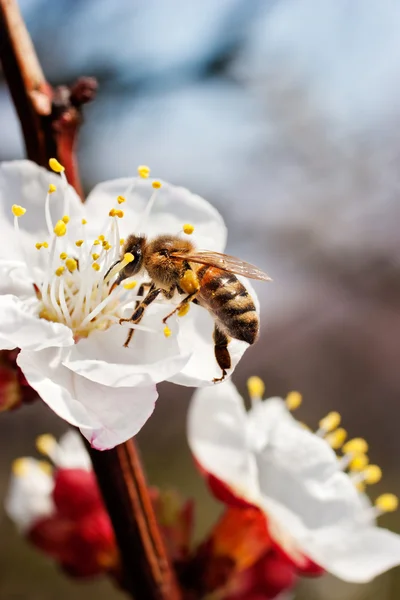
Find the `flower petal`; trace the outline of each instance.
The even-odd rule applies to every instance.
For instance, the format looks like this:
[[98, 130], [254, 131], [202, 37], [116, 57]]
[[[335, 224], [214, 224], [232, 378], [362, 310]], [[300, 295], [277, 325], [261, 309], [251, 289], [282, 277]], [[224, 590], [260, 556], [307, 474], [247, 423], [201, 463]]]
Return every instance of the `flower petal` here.
[[35, 297], [35, 294], [31, 275], [23, 262], [0, 259], [0, 294], [10, 294], [16, 296], [21, 299], [26, 299]]
[[[225, 248], [227, 232], [222, 217], [214, 207], [205, 200], [182, 187], [178, 187], [163, 181], [162, 186], [157, 192], [157, 196], [148, 221], [144, 226], [140, 222], [142, 214], [154, 190], [151, 185], [152, 180], [144, 180], [140, 178], [125, 178], [107, 181], [96, 186], [89, 195], [85, 207], [89, 215], [101, 215], [101, 220], [93, 224], [98, 227], [116, 201], [119, 195], [126, 196], [126, 202], [122, 207], [126, 216], [118, 223], [123, 238], [134, 232], [140, 232], [152, 237], [162, 234], [168, 234], [177, 235], [182, 229], [183, 224], [190, 223], [195, 226], [195, 231], [190, 238], [196, 246], [206, 249], [221, 251]], [[134, 187], [131, 193], [126, 194], [133, 183]], [[87, 226], [91, 226], [90, 219]]]
[[86, 450], [81, 437], [75, 430], [69, 430], [60, 438], [56, 448], [55, 449], [53, 459], [58, 468], [75, 469], [83, 469], [89, 471], [92, 469], [90, 458]]
[[64, 362], [65, 366], [90, 380], [107, 386], [120, 387], [151, 385], [166, 380], [184, 368], [191, 356], [190, 348], [186, 348], [186, 353], [182, 352], [179, 347], [176, 334], [166, 338], [163, 332], [162, 319], [168, 312], [168, 307], [152, 305], [141, 322], [149, 327], [153, 326], [156, 332], [150, 332], [137, 330], [128, 348], [123, 347], [129, 329], [119, 325], [112, 326], [105, 332], [93, 332], [88, 338], [80, 340], [71, 350]]
[[21, 473], [13, 473], [5, 500], [4, 506], [8, 515], [15, 523], [22, 532], [29, 530], [34, 523], [41, 518], [51, 515], [54, 511], [54, 507], [51, 495], [53, 488], [53, 477], [41, 467], [40, 462], [32, 458], [23, 458], [21, 465]]
[[40, 352], [20, 352], [18, 362], [28, 382], [56, 414], [79, 429], [95, 448], [102, 450], [111, 448], [127, 440], [138, 432], [153, 412], [158, 393], [155, 386], [110, 388], [93, 382], [73, 372], [62, 365], [63, 352], [53, 349], [47, 349]]
[[[215, 319], [205, 308], [192, 304], [188, 315], [179, 320], [178, 342], [182, 353], [186, 353], [191, 350], [193, 356], [181, 372], [171, 377], [169, 381], [181, 385], [197, 387], [213, 385], [213, 379], [221, 377], [221, 370], [215, 359], [213, 334]], [[236, 366], [249, 346], [246, 342], [231, 339], [228, 346], [232, 366], [228, 371], [228, 377], [232, 374]], [[259, 304], [257, 296], [250, 282], [244, 278], [239, 277], [253, 299], [255, 304], [257, 313], [259, 314]]]
[[70, 329], [63, 325], [58, 323], [54, 323], [38, 317], [29, 310], [29, 303], [22, 301], [15, 296], [9, 294], [5, 295], [0, 295], [0, 312], [1, 316], [0, 327], [0, 349], [12, 349], [17, 348], [29, 350], [40, 350], [51, 347], [69, 346], [74, 344], [72, 333]]
[[356, 583], [367, 583], [379, 575], [400, 564], [400, 536], [388, 530], [377, 527], [365, 527], [343, 531], [339, 535], [331, 528], [322, 531], [305, 545], [310, 556], [328, 571], [343, 580]]
[[239, 495], [249, 500], [257, 495], [257, 483], [253, 460], [247, 446], [246, 415], [243, 401], [232, 382], [229, 380], [219, 385], [211, 388], [201, 388], [194, 393], [189, 409], [187, 426], [188, 442], [195, 458], [203, 469], [222, 480], [234, 489]]

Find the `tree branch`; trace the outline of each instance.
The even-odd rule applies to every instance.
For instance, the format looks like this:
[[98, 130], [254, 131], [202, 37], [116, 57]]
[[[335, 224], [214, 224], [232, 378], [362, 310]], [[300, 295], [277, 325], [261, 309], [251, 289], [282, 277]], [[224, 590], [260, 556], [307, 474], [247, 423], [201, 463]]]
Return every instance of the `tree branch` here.
[[[0, 0], [0, 58], [4, 72], [22, 128], [28, 158], [40, 165], [48, 167], [48, 158], [57, 157], [65, 167], [68, 180], [80, 194], [81, 190], [75, 154], [76, 139], [81, 121], [81, 106], [94, 97], [97, 84], [92, 78], [82, 78], [71, 88], [62, 86], [54, 90], [46, 81], [18, 7], [16, 0]], [[101, 452], [89, 448], [93, 464], [116, 535], [123, 563], [123, 585], [138, 600], [179, 600], [181, 596], [171, 569], [151, 502], [139, 457], [132, 439], [112, 450]]]

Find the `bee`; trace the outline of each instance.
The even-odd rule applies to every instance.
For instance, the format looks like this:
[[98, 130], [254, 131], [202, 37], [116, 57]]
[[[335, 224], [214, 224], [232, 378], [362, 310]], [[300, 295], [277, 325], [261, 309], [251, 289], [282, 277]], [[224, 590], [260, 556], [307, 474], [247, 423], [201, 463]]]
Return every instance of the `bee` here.
[[[117, 283], [143, 272], [147, 272], [150, 282], [142, 284], [139, 293], [139, 297], [147, 290], [143, 300], [138, 302], [134, 311], [129, 319], [121, 319], [119, 323], [126, 322], [137, 324], [143, 318], [146, 308], [161, 294], [170, 300], [177, 291], [183, 297], [181, 301], [163, 320], [164, 325], [175, 312], [182, 315], [189, 309], [190, 301], [208, 310], [214, 320], [214, 330], [213, 334], [215, 358], [222, 372], [221, 377], [213, 380], [215, 382], [223, 381], [232, 363], [227, 345], [232, 338], [252, 344], [257, 340], [259, 329], [259, 320], [253, 299], [243, 284], [236, 276], [237, 274], [264, 281], [271, 279], [258, 268], [235, 257], [212, 251], [196, 249], [191, 241], [170, 235], [160, 235], [149, 241], [145, 236], [130, 235], [124, 245], [122, 254], [131, 253], [135, 259], [119, 271]], [[128, 346], [135, 330], [131, 329], [123, 346]]]

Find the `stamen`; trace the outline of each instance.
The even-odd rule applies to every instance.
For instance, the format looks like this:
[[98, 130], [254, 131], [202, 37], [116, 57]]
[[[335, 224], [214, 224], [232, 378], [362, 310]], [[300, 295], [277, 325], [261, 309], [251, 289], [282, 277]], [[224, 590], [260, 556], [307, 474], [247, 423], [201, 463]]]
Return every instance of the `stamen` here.
[[86, 225], [87, 224], [87, 220], [86, 219], [82, 219], [81, 222], [82, 225]]
[[184, 224], [182, 229], [185, 234], [190, 235], [194, 232], [194, 226], [191, 224], [187, 224], [189, 223], [185, 224]]
[[302, 396], [299, 392], [295, 391], [292, 391], [287, 395], [286, 400], [286, 407], [287, 407], [289, 411], [293, 411], [300, 407], [300, 406], [302, 402]]
[[66, 252], [61, 252], [59, 256], [61, 260], [65, 260], [67, 257], [68, 256]]
[[364, 470], [367, 466], [369, 462], [369, 457], [365, 454], [358, 454], [351, 459], [348, 466], [351, 471], [356, 472], [360, 472]]
[[315, 434], [322, 437], [328, 433], [336, 429], [339, 425], [341, 421], [341, 415], [337, 412], [333, 411], [320, 420], [319, 424], [319, 428]]
[[60, 283], [59, 294], [59, 298], [61, 309], [62, 312], [67, 325], [71, 328], [72, 328], [72, 324], [71, 317], [65, 298], [65, 285], [64, 278], [61, 278]]
[[68, 258], [66, 261], [66, 266], [68, 270], [72, 273], [73, 271], [77, 270], [78, 265], [77, 261], [73, 258]]
[[394, 494], [386, 493], [378, 497], [375, 502], [375, 506], [379, 511], [380, 513], [393, 512], [397, 510], [399, 502], [398, 498]]
[[362, 438], [353, 438], [347, 442], [343, 447], [343, 454], [350, 454], [354, 455], [361, 454], [366, 454], [368, 451], [368, 445], [366, 441]]
[[117, 198], [118, 205], [119, 204], [121, 204], [125, 202], [126, 200], [126, 198], [120, 195]]
[[137, 285], [137, 280], [136, 282], [135, 280], [130, 282], [124, 283], [123, 288], [127, 290], [131, 290], [135, 288]]
[[59, 277], [64, 273], [65, 269], [65, 267], [64, 266], [60, 266], [55, 270], [55, 274], [58, 278]]
[[83, 239], [79, 239], [81, 240], [77, 240], [75, 243], [75, 245], [79, 248], [83, 245], [84, 241]]
[[95, 262], [96, 261], [100, 258], [100, 254], [96, 253], [94, 253], [92, 254], [92, 258]]
[[53, 184], [49, 184], [48, 193], [49, 194], [50, 194], [54, 193], [57, 189], [57, 187]]
[[12, 209], [11, 209], [14, 216], [15, 217], [19, 217], [23, 216], [26, 212], [26, 209], [23, 207], [19, 205], [14, 204], [13, 206], [12, 204]]
[[52, 170], [57, 173], [61, 173], [65, 171], [65, 167], [60, 164], [58, 160], [54, 158], [50, 158], [49, 161], [49, 165]]
[[64, 215], [62, 218], [62, 221], [66, 224], [68, 224], [70, 220], [70, 217], [68, 215]]
[[150, 173], [150, 169], [148, 166], [144, 165], [140, 165], [137, 170], [138, 173], [141, 178], [146, 179], [149, 177]]
[[67, 228], [65, 222], [62, 220], [58, 220], [53, 230], [56, 236], [61, 237], [65, 235], [67, 231]]
[[382, 471], [378, 465], [370, 465], [366, 467], [364, 471], [364, 475], [365, 483], [369, 485], [372, 485], [377, 483], [381, 480], [382, 476]]
[[15, 476], [20, 477], [25, 476], [28, 472], [29, 468], [28, 466], [29, 462], [29, 458], [21, 457], [16, 459], [12, 462], [12, 472]]
[[119, 242], [120, 246], [123, 246], [125, 242], [125, 239], [123, 238], [121, 238]]
[[331, 447], [334, 451], [340, 449], [343, 445], [347, 437], [347, 431], [343, 428], [339, 428], [334, 431], [326, 435], [325, 440]]
[[159, 181], [153, 181], [152, 183], [152, 187], [155, 189], [160, 189], [162, 187], [162, 183]]
[[251, 376], [247, 381], [247, 387], [249, 396], [251, 400], [261, 400], [264, 394], [265, 390], [265, 385], [263, 381], [260, 377], [256, 376]]
[[167, 339], [168, 338], [172, 335], [172, 332], [168, 326], [165, 326], [163, 330], [164, 335]]
[[124, 218], [124, 211], [120, 210], [122, 209], [112, 208], [109, 212], [109, 216], [112, 217]]
[[92, 262], [92, 267], [95, 271], [99, 271], [101, 267], [100, 267], [99, 263], [95, 262], [93, 264]]
[[52, 453], [54, 448], [56, 448], [58, 444], [54, 436], [50, 434], [43, 434], [38, 436], [35, 443], [37, 449], [39, 453], [46, 456], [50, 456]]

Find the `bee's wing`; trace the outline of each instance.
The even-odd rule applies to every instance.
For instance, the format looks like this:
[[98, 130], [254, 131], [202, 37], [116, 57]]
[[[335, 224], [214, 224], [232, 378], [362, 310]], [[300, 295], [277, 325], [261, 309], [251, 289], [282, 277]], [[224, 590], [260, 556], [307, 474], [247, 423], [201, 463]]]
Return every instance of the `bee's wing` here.
[[171, 257], [174, 257], [186, 260], [190, 262], [199, 263], [211, 266], [236, 274], [242, 275], [252, 279], [267, 281], [271, 281], [271, 278], [265, 273], [255, 266], [251, 264], [232, 256], [207, 250], [196, 250], [186, 253], [171, 253]]

